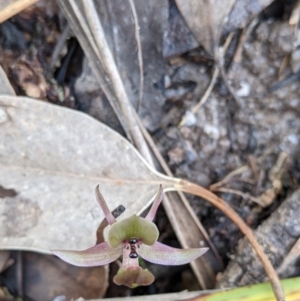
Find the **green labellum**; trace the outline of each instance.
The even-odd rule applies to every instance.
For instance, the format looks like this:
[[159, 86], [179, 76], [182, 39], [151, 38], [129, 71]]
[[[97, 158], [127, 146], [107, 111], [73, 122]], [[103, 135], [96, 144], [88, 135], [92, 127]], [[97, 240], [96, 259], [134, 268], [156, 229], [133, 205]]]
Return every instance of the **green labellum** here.
[[123, 220], [119, 222], [114, 223], [109, 231], [108, 236], [108, 242], [111, 247], [115, 248], [125, 241], [129, 241], [131, 238], [135, 238], [141, 242], [147, 245], [153, 245], [157, 241], [159, 233], [157, 228], [155, 224], [143, 218], [134, 215], [131, 217]]

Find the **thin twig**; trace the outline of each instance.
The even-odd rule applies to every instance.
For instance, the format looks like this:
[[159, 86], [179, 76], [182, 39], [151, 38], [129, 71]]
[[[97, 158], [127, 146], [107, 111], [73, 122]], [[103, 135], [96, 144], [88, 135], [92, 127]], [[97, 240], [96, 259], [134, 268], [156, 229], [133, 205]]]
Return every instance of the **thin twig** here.
[[0, 11], [0, 23], [2, 23], [10, 18], [24, 10], [29, 7], [38, 2], [40, 0], [18, 0], [10, 4]]
[[59, 56], [61, 53], [66, 41], [69, 36], [71, 31], [69, 23], [67, 23], [56, 44], [52, 53], [50, 63], [50, 68], [51, 70], [55, 67], [56, 63], [58, 60]]
[[211, 185], [210, 185], [209, 189], [212, 191], [217, 191], [215, 190], [222, 186], [229, 182], [232, 178], [242, 173], [247, 171], [250, 168], [246, 165], [243, 166], [231, 172], [227, 175], [220, 181]]
[[134, 2], [132, 1], [134, 0], [128, 0], [130, 5], [132, 14], [133, 16], [135, 27], [135, 36], [137, 47], [138, 54], [139, 70], [140, 75], [139, 90], [139, 95], [137, 108], [137, 112], [139, 112], [140, 109], [142, 104], [143, 94], [144, 79], [143, 72], [143, 63], [142, 50], [140, 38], [139, 29], [140, 29], [139, 24], [138, 18]]
[[[204, 105], [212, 91], [216, 83], [217, 79], [219, 75], [219, 68], [216, 64], [212, 78], [208, 87], [201, 99], [200, 99], [199, 103], [194, 106], [191, 110], [192, 113], [194, 114]], [[223, 54], [224, 56], [229, 45], [232, 40], [234, 34], [232, 33], [230, 33], [227, 38], [223, 47]], [[186, 114], [182, 119], [178, 126], [179, 128], [183, 126], [186, 122], [188, 118], [188, 117]]]
[[241, 61], [242, 57], [242, 53], [244, 44], [248, 36], [249, 36], [253, 29], [258, 23], [259, 19], [258, 18], [254, 18], [256, 19], [253, 19], [247, 27], [248, 28], [244, 28], [241, 34], [237, 47], [233, 56], [233, 62], [238, 63]]
[[[211, 185], [210, 184], [209, 190], [214, 191], [218, 188], [224, 185], [230, 181], [233, 177], [238, 175], [249, 170], [249, 166], [247, 165], [245, 165], [231, 172], [227, 175], [220, 181]], [[267, 156], [272, 152], [273, 148], [269, 148], [266, 152], [259, 157], [257, 158], [257, 162], [260, 162]]]
[[247, 199], [251, 200], [251, 201], [256, 203], [263, 207], [265, 207], [265, 204], [257, 198], [252, 196], [247, 193], [242, 192], [234, 189], [226, 188], [216, 188], [216, 189], [212, 191], [216, 192], [220, 192], [233, 194], [238, 195], [247, 200]]
[[[217, 67], [216, 66], [210, 83], [205, 93], [198, 104], [195, 105], [191, 110], [192, 113], [194, 114], [204, 105], [208, 98], [216, 82], [217, 78], [219, 74], [219, 68]], [[186, 114], [182, 119], [178, 126], [179, 128], [185, 125], [186, 121], [187, 121], [188, 117]]]

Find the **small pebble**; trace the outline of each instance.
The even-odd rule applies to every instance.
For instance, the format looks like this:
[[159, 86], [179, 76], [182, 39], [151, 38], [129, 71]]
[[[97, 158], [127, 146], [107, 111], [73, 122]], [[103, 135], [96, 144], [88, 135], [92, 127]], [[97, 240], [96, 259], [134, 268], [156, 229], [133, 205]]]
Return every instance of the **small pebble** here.
[[182, 149], [178, 147], [176, 147], [168, 151], [169, 161], [170, 164], [178, 164], [184, 161], [185, 157], [185, 151]]
[[186, 119], [185, 123], [184, 124], [184, 125], [190, 127], [188, 126], [192, 126], [195, 125], [197, 120], [195, 114], [194, 114], [190, 111], [186, 111], [184, 117], [184, 119]]
[[249, 83], [245, 82], [240, 82], [241, 89], [240, 87], [240, 89], [236, 91], [237, 96], [242, 97], [248, 97], [250, 94], [251, 88]]

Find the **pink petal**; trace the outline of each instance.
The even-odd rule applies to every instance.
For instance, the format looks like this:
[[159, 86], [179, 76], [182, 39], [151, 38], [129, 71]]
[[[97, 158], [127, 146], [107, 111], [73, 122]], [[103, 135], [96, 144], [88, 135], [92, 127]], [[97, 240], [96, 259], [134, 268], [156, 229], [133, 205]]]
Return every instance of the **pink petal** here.
[[154, 245], [150, 246], [143, 244], [137, 250], [138, 254], [147, 261], [158, 264], [165, 265], [180, 265], [188, 263], [192, 261], [203, 254], [209, 249], [207, 248], [182, 249], [173, 248], [158, 242], [157, 241]]
[[112, 262], [118, 259], [122, 252], [122, 246], [115, 248], [110, 247], [106, 241], [97, 245], [86, 250], [79, 251], [65, 250], [51, 250], [51, 252], [63, 260], [73, 265], [85, 267], [98, 266], [107, 264]]
[[156, 214], [158, 208], [163, 198], [163, 188], [161, 184], [159, 187], [159, 190], [153, 203], [150, 209], [150, 210], [145, 218], [151, 221], [153, 220]]
[[97, 201], [101, 207], [101, 208], [104, 213], [107, 220], [110, 225], [116, 222], [116, 220], [115, 218], [110, 211], [99, 189], [99, 185], [98, 184], [95, 190], [96, 197]]

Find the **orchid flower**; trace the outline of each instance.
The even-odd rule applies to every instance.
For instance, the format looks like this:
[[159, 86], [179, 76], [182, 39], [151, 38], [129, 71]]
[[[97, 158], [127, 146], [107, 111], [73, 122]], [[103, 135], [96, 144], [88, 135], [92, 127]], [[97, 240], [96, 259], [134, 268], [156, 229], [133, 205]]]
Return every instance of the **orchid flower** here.
[[110, 226], [106, 241], [96, 245], [86, 250], [81, 251], [65, 250], [53, 250], [52, 252], [63, 260], [73, 265], [85, 267], [98, 266], [108, 264], [116, 260], [122, 255], [122, 265], [117, 274], [113, 279], [114, 283], [132, 288], [143, 285], [150, 285], [154, 280], [153, 274], [146, 269], [142, 269], [139, 265], [138, 256], [142, 257], [145, 260], [154, 263], [164, 265], [180, 265], [188, 263], [206, 252], [208, 248], [181, 249], [173, 248], [158, 242], [157, 241], [159, 233], [157, 227], [152, 221], [163, 198], [163, 187], [160, 185], [158, 193], [149, 212], [145, 218], [134, 215], [121, 221], [117, 221], [110, 211], [104, 199], [99, 190], [99, 186], [96, 187], [96, 198], [105, 215], [106, 219]]

